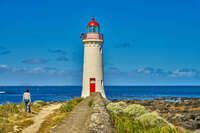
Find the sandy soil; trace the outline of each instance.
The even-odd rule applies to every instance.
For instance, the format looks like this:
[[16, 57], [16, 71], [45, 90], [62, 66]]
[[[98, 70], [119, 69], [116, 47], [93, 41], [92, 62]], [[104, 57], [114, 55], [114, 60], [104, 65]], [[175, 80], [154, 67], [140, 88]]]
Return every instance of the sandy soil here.
[[43, 108], [37, 115], [32, 118], [34, 122], [34, 124], [33, 124], [28, 127], [24, 129], [23, 129], [22, 133], [35, 133], [39, 130], [40, 126], [45, 119], [48, 115], [54, 112], [54, 110], [59, 108], [62, 104], [52, 104], [50, 105], [49, 105]]

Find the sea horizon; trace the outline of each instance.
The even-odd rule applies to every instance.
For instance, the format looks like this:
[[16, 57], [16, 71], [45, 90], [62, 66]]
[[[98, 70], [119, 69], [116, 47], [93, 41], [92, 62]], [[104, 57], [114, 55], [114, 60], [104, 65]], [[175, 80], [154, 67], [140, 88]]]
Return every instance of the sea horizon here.
[[[26, 87], [30, 87], [28, 86], [33, 87], [33, 86], [36, 87], [50, 87], [48, 86], [53, 87], [59, 87], [70, 86], [74, 87], [72, 86], [77, 87], [82, 87], [82, 85], [0, 85], [0, 87], [20, 87], [18, 86]], [[148, 86], [175, 86], [173, 87], [180, 86], [198, 86], [196, 87], [200, 86], [200, 85], [181, 85], [183, 84], [179, 85], [178, 84], [176, 85], [104, 85], [107, 86], [121, 86], [125, 87], [123, 86], [127, 87], [125, 86], [130, 87], [135, 87], [140, 86], [142, 87], [145, 86], [143, 87]]]
[[[112, 100], [119, 99], [117, 100], [124, 99], [129, 99], [134, 100], [132, 99], [145, 100], [153, 100], [158, 99], [163, 97], [168, 98], [173, 97], [184, 98], [182, 97], [191, 98], [200, 98], [200, 86], [169, 86], [150, 86], [144, 85], [146, 86], [105, 86], [105, 93], [107, 97], [107, 99]], [[22, 96], [27, 87], [28, 88], [29, 88], [33, 102], [37, 100], [41, 100], [46, 102], [51, 101], [66, 101], [71, 99], [75, 97], [81, 97], [82, 86], [0, 86], [0, 104], [5, 103], [13, 102], [14, 103], [20, 103], [22, 100]]]

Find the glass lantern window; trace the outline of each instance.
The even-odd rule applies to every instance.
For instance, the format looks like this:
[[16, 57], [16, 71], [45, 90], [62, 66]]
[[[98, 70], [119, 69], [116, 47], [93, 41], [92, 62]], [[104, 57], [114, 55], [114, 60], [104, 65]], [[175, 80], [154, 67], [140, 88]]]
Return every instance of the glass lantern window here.
[[88, 34], [90, 32], [95, 33], [99, 33], [99, 27], [97, 26], [89, 26], [88, 29]]

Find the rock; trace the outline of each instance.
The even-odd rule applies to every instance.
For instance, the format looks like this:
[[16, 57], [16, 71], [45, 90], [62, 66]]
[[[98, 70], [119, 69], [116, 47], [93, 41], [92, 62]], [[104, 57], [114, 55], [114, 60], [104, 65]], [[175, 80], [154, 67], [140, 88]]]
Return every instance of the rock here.
[[185, 97], [181, 97], [181, 101], [183, 102], [188, 99]]
[[92, 111], [92, 115], [91, 113], [89, 128], [89, 133], [114, 133], [116, 132], [115, 129], [114, 129], [110, 119], [110, 116], [106, 108], [106, 106], [108, 102], [108, 101], [103, 98], [100, 93], [95, 93], [93, 100]]

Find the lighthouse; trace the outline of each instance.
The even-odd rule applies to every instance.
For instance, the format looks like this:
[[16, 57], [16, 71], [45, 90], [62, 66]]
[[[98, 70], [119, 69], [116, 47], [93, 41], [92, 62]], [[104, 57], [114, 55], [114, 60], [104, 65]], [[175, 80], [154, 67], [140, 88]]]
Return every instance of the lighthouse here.
[[102, 47], [104, 42], [103, 35], [104, 34], [100, 33], [100, 27], [99, 23], [96, 22], [94, 18], [92, 18], [92, 21], [88, 23], [87, 28], [87, 33], [82, 33], [81, 35], [82, 41], [84, 45], [84, 54], [83, 73], [82, 88], [82, 92], [81, 97], [86, 97], [91, 95], [91, 94], [96, 92], [100, 92], [104, 98], [106, 98], [104, 90], [104, 83], [103, 66], [102, 51]]

